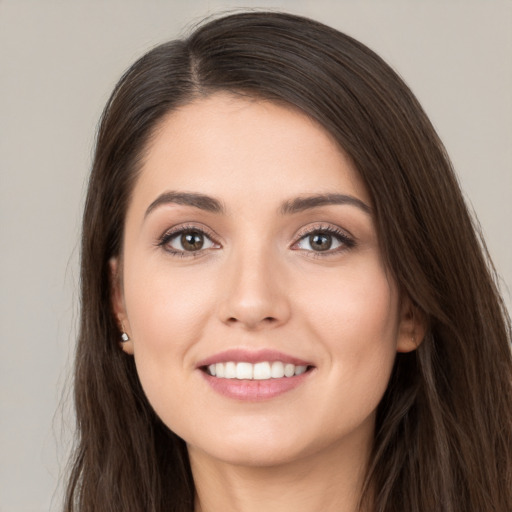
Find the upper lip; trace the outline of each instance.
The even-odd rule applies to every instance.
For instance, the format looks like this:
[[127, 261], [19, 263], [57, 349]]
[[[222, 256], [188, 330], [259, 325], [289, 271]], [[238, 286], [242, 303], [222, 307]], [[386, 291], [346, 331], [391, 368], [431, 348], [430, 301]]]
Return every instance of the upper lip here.
[[208, 366], [212, 364], [227, 362], [246, 362], [254, 364], [261, 362], [269, 362], [280, 361], [286, 364], [293, 364], [297, 366], [311, 366], [311, 363], [296, 357], [271, 349], [251, 350], [238, 348], [236, 349], [230, 349], [213, 355], [199, 362], [196, 366], [199, 368]]

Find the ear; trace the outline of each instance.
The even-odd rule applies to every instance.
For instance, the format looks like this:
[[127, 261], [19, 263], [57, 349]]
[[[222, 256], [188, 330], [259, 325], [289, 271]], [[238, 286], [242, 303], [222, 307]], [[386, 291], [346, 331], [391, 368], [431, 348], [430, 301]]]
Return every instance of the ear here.
[[404, 353], [416, 350], [422, 342], [425, 336], [427, 328], [427, 323], [425, 315], [411, 300], [408, 296], [402, 298], [400, 306], [400, 321], [396, 351]]
[[131, 338], [131, 330], [126, 311], [122, 282], [121, 266], [118, 258], [112, 258], [109, 262], [110, 270], [110, 286], [112, 309], [117, 321], [120, 332], [128, 334], [129, 340], [127, 341], [120, 341], [119, 344], [123, 351], [128, 354], [133, 355], [134, 351], [133, 342]]

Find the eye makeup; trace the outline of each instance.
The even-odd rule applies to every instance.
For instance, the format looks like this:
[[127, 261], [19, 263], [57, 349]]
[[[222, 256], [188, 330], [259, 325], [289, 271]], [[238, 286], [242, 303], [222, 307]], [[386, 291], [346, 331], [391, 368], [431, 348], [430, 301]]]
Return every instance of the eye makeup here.
[[[222, 248], [215, 233], [205, 226], [191, 223], [177, 225], [164, 232], [158, 239], [155, 245], [160, 247], [172, 256], [182, 257], [196, 257], [204, 254], [208, 251]], [[302, 252], [311, 257], [328, 257], [354, 248], [356, 244], [355, 238], [339, 227], [330, 224], [320, 223], [308, 227], [302, 230], [294, 237], [295, 241], [288, 247], [292, 250]]]
[[[173, 256], [182, 257], [196, 257], [201, 255], [211, 249], [218, 249], [222, 247], [216, 240], [215, 234], [205, 226], [200, 226], [192, 224], [185, 224], [176, 226], [166, 231], [157, 241], [156, 245], [160, 247]], [[177, 248], [170, 243], [173, 242], [181, 246]]]
[[[339, 227], [329, 224], [322, 223], [310, 226], [303, 230], [297, 235], [299, 239], [291, 247], [292, 250], [303, 251], [314, 257], [321, 257], [335, 255], [355, 247], [356, 243], [355, 238]], [[310, 247], [309, 249], [304, 247], [304, 243]]]

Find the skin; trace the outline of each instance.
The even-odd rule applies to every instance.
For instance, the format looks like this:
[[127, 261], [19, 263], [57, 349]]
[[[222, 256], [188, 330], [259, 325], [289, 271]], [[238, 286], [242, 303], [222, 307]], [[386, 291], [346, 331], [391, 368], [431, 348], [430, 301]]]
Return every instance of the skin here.
[[[217, 93], [171, 112], [161, 123], [151, 141], [127, 212], [122, 260], [111, 260], [114, 282], [113, 301], [118, 320], [131, 339], [121, 347], [135, 358], [139, 377], [150, 402], [165, 424], [187, 442], [197, 493], [197, 511], [256, 510], [302, 511], [355, 510], [372, 442], [376, 408], [386, 388], [397, 351], [413, 351], [422, 334], [408, 299], [401, 296], [382, 259], [368, 194], [352, 164], [325, 130], [296, 109], [270, 102]], [[197, 366], [200, 361], [230, 348], [277, 350], [306, 361], [313, 367], [298, 387], [268, 400], [246, 401], [225, 397], [212, 389]], [[314, 194], [343, 194], [361, 201], [369, 209], [353, 204], [327, 204], [283, 215], [282, 203]], [[163, 202], [146, 211], [162, 193], [171, 191], [203, 194], [216, 198], [226, 211], [218, 213], [188, 205]], [[202, 250], [183, 252], [179, 235], [162, 245], [161, 236], [180, 226], [207, 231]], [[345, 238], [331, 235], [332, 249], [315, 251], [306, 230], [337, 229]]]

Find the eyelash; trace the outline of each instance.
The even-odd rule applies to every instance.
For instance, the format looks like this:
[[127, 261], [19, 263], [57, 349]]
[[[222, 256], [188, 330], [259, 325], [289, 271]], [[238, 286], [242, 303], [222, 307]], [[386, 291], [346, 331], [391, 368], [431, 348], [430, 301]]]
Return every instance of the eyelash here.
[[[298, 240], [292, 244], [291, 249], [307, 237], [316, 234], [327, 234], [334, 237], [341, 243], [340, 247], [333, 250], [319, 251], [300, 249], [293, 250], [300, 250], [308, 254], [309, 257], [320, 258], [325, 257], [345, 251], [354, 248], [356, 244], [355, 240], [345, 232], [338, 228], [328, 225], [315, 225], [298, 234]], [[195, 251], [183, 251], [170, 248], [166, 246], [169, 242], [178, 236], [188, 232], [195, 232], [205, 236], [213, 243], [219, 245], [214, 234], [209, 230], [205, 228], [192, 225], [183, 225], [166, 231], [159, 239], [156, 245], [162, 248], [173, 256], [182, 257], [197, 257], [202, 255], [207, 249], [202, 249]]]
[[292, 247], [297, 245], [301, 241], [310, 236], [316, 234], [327, 234], [337, 239], [341, 243], [340, 247], [333, 250], [319, 251], [315, 251], [296, 249], [294, 250], [301, 250], [308, 254], [309, 257], [318, 258], [323, 258], [337, 254], [351, 249], [356, 246], [356, 241], [344, 231], [339, 228], [329, 225], [320, 224], [310, 227], [299, 233], [297, 241], [293, 243]]
[[182, 225], [167, 231], [161, 236], [156, 245], [163, 248], [167, 252], [174, 256], [185, 258], [188, 257], [197, 257], [202, 255], [206, 249], [195, 251], [186, 251], [176, 250], [166, 246], [170, 241], [178, 236], [188, 232], [194, 232], [203, 235], [215, 244], [220, 245], [216, 240], [215, 235], [209, 230], [204, 227], [200, 227], [192, 225]]

